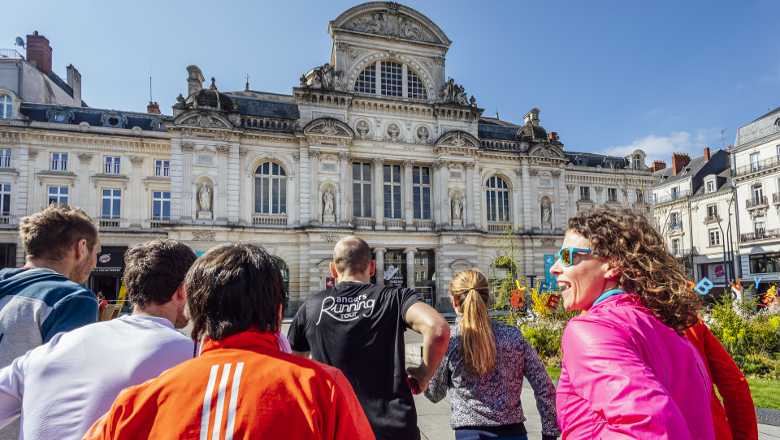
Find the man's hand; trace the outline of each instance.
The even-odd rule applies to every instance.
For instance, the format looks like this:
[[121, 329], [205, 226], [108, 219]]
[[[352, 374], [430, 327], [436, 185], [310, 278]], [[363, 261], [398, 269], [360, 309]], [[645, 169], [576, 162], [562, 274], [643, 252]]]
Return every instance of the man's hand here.
[[406, 368], [407, 374], [406, 378], [412, 392], [412, 394], [420, 394], [426, 390], [428, 385], [429, 380], [431, 376], [426, 373], [428, 372], [421, 371], [421, 367], [410, 367]]

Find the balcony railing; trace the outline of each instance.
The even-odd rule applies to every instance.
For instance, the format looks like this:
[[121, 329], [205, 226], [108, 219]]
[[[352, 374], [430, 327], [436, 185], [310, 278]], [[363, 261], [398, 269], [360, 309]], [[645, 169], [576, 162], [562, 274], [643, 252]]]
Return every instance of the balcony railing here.
[[681, 191], [667, 195], [662, 196], [657, 198], [653, 201], [653, 205], [656, 205], [673, 201], [679, 199], [687, 197], [690, 191], [686, 190], [685, 191]]
[[780, 165], [780, 157], [774, 156], [751, 164], [742, 166], [737, 168], [736, 172], [736, 176], [742, 176], [776, 167], [776, 166]]
[[709, 215], [705, 217], [704, 222], [706, 224], [720, 221], [720, 219], [717, 214], [713, 214], [715, 215]]
[[750, 233], [744, 233], [740, 235], [740, 243], [748, 242], [766, 239], [775, 238], [780, 238], [780, 229], [759, 229], [754, 232]]
[[155, 220], [151, 221], [150, 226], [153, 229], [163, 229], [167, 228], [170, 223], [168, 220]]
[[587, 196], [583, 196], [581, 195], [579, 199], [580, 202], [590, 203], [594, 202], [593, 201], [589, 195]]
[[510, 222], [488, 222], [488, 231], [491, 232], [504, 232], [506, 228], [506, 227], [510, 225]]
[[420, 230], [421, 229], [430, 229], [430, 230], [434, 229], [435, 225], [435, 221], [434, 220], [424, 219], [415, 219], [414, 221], [414, 225], [416, 229]]
[[384, 224], [387, 229], [403, 229], [404, 225], [405, 224], [404, 219], [390, 218], [385, 218], [384, 220]]
[[0, 49], [0, 58], [20, 58], [24, 59], [24, 58], [20, 53], [13, 49]]
[[287, 226], [287, 217], [285, 216], [254, 215], [253, 214], [252, 224], [255, 226], [275, 226], [277, 227], [282, 226]]
[[687, 256], [690, 254], [690, 250], [680, 249], [673, 249], [669, 251], [672, 255], [678, 258], [682, 258]]
[[375, 220], [374, 218], [364, 217], [353, 217], [352, 221], [353, 225], [356, 229], [374, 229]]
[[683, 222], [681, 221], [670, 221], [669, 224], [669, 229], [671, 230], [682, 229], [683, 227]]
[[11, 223], [11, 216], [9, 215], [0, 215], [0, 226], [10, 225]]
[[121, 220], [119, 219], [100, 219], [99, 222], [101, 228], [119, 228], [120, 226]]
[[766, 196], [762, 196], [758, 197], [755, 197], [751, 199], [747, 199], [746, 202], [746, 208], [749, 209], [767, 205], [768, 201]]

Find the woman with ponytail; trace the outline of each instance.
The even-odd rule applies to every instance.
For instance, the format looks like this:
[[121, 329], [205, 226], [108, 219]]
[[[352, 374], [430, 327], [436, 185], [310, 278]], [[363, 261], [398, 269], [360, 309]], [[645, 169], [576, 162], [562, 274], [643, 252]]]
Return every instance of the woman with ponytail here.
[[446, 354], [428, 385], [425, 395], [430, 401], [437, 402], [444, 398], [449, 390], [452, 409], [451, 426], [455, 430], [456, 440], [500, 439], [515, 440], [527, 440], [521, 397], [523, 377], [527, 378], [534, 391], [538, 410], [542, 421], [542, 436], [544, 440], [555, 439], [560, 433], [556, 417], [555, 402], [555, 388], [536, 352], [518, 329], [491, 320], [487, 308], [490, 293], [488, 281], [480, 271], [470, 269], [458, 273], [450, 283], [450, 293], [456, 313], [461, 317], [459, 324], [452, 329], [449, 346]]

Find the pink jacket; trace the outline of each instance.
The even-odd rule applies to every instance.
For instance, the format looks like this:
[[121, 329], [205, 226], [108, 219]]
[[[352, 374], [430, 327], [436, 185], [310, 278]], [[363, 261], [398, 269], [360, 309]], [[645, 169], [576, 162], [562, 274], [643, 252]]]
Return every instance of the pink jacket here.
[[582, 439], [715, 439], [709, 402], [712, 387], [705, 365], [697, 351], [688, 340], [656, 319], [634, 294], [621, 294], [610, 297], [570, 321], [564, 331], [562, 343], [563, 363], [556, 398], [558, 418], [563, 440]]

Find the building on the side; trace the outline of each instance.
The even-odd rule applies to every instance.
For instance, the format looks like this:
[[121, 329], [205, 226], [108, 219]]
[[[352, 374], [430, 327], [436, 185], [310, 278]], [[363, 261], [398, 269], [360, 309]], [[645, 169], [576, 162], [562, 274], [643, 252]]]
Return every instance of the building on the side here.
[[687, 154], [673, 153], [670, 169], [663, 161], [654, 161], [653, 166], [654, 174], [653, 198], [655, 225], [666, 241], [669, 251], [684, 263], [690, 280], [698, 282], [707, 277], [715, 286], [711, 292], [714, 297], [721, 296], [730, 281], [736, 281], [732, 268], [737, 237], [736, 222], [736, 207], [734, 203], [728, 151], [719, 149], [712, 153], [705, 147], [703, 155], [692, 159]]
[[765, 294], [770, 287], [770, 282], [776, 284], [780, 277], [780, 107], [743, 126], [738, 129], [734, 146], [731, 151], [736, 192], [736, 203], [738, 204], [739, 246], [741, 273], [740, 277], [743, 285], [750, 285], [760, 278], [758, 289], [749, 293]]
[[[183, 240], [199, 253], [225, 241], [250, 241], [262, 244], [275, 256], [286, 281], [292, 314], [306, 298], [325, 287], [334, 244], [351, 233], [368, 241], [377, 262], [376, 284], [408, 285], [441, 311], [452, 311], [447, 294], [448, 283], [459, 270], [477, 267], [495, 278], [508, 269], [492, 264], [501, 251], [496, 242], [507, 226], [516, 227], [516, 241], [525, 253], [517, 274], [545, 278], [546, 262], [558, 251], [570, 215], [599, 204], [629, 206], [651, 215], [649, 193], [654, 179], [640, 150], [625, 158], [565, 151], [560, 136], [541, 127], [538, 108], [531, 109], [520, 124], [485, 117], [475, 98], [445, 73], [446, 55], [452, 41], [429, 18], [406, 6], [376, 1], [351, 8], [327, 25], [334, 47], [326, 62], [304, 73], [288, 95], [256, 91], [219, 91], [214, 77], [208, 81], [197, 66], [187, 66], [187, 85], [170, 115], [142, 114], [21, 102], [11, 118], [0, 119], [0, 145], [12, 160], [5, 174], [0, 160], [0, 182], [8, 181], [9, 205], [0, 240], [13, 246], [18, 218], [36, 210], [65, 187], [70, 204], [83, 207], [100, 222], [103, 246], [117, 248], [104, 264], [114, 268], [122, 248], [161, 235]], [[21, 250], [16, 246], [16, 264], [21, 263]], [[68, 168], [60, 168], [65, 153]]]

